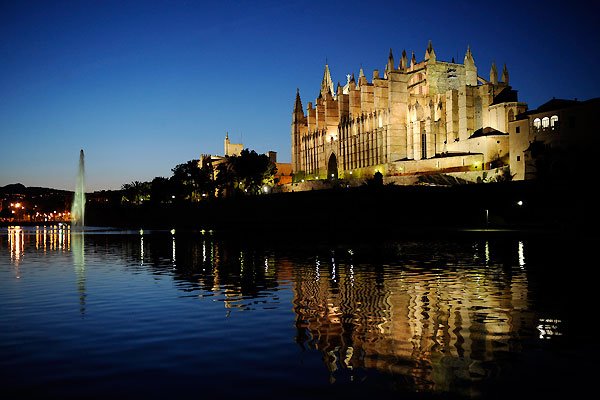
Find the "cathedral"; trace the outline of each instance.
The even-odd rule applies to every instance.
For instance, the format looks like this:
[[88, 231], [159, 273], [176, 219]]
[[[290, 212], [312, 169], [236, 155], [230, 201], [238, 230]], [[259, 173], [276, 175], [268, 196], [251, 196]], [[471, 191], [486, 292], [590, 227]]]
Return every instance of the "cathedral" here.
[[509, 84], [509, 74], [505, 64], [499, 79], [496, 65], [492, 64], [488, 80], [479, 75], [471, 50], [467, 48], [463, 63], [439, 61], [430, 41], [422, 60], [418, 62], [413, 51], [410, 60], [404, 50], [397, 65], [391, 50], [383, 73], [374, 69], [370, 83], [361, 68], [357, 80], [353, 74], [348, 74], [345, 85], [334, 87], [329, 68], [326, 63], [318, 98], [304, 110], [298, 90], [292, 116], [291, 140], [292, 166], [295, 176], [308, 180], [372, 177], [378, 171], [386, 177], [399, 177], [425, 173], [442, 173], [484, 171], [501, 168], [509, 163], [509, 122], [527, 110], [527, 104], [518, 101], [516, 92]]

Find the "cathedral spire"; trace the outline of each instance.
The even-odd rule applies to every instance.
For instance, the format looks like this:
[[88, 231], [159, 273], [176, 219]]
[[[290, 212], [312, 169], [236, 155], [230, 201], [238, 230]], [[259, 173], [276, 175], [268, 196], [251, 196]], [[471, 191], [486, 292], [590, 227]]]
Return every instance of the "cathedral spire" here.
[[506, 64], [504, 64], [501, 78], [502, 82], [503, 82], [508, 85], [509, 83], [509, 75], [508, 70]]
[[417, 63], [414, 51], [413, 50], [410, 63], [410, 67], [413, 68], [416, 63]]
[[392, 71], [395, 69], [394, 56], [393, 58], [392, 48], [390, 48], [388, 59], [388, 62], [386, 68], [386, 72]]
[[294, 113], [301, 112], [303, 112], [302, 104], [299, 92], [299, 88], [297, 88], [297, 90], [294, 108]]
[[334, 88], [328, 64], [326, 62], [323, 78], [322, 80], [320, 93], [323, 97], [328, 91], [333, 97], [334, 93]]
[[427, 61], [427, 60], [431, 60], [431, 62], [435, 62], [436, 61], [436, 57], [435, 52], [432, 45], [432, 41], [430, 39], [426, 50], [424, 59]]
[[474, 65], [474, 60], [471, 51], [470, 46], [468, 46], [467, 49], [464, 59], [464, 64], [467, 65]]
[[471, 51], [470, 46], [468, 46], [464, 59], [465, 74], [466, 84], [469, 86], [477, 86], [478, 78], [477, 70]]
[[493, 62], [491, 67], [490, 74], [490, 83], [494, 84], [498, 84], [498, 74], [495, 62]]
[[402, 57], [400, 63], [400, 69], [404, 70], [407, 68], [408, 64], [407, 55], [405, 50], [403, 50], [402, 55]]

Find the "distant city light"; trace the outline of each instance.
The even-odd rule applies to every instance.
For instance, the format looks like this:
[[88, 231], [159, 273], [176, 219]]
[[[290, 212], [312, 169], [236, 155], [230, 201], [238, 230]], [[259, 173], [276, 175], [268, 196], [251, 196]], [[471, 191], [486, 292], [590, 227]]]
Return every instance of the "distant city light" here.
[[523, 201], [519, 200], [517, 203], [517, 205], [522, 206], [523, 205]]
[[139, 235], [143, 235], [144, 233], [143, 229], [140, 229], [139, 233], [141, 234]]
[[175, 229], [171, 229], [170, 233], [173, 235], [175, 234]]

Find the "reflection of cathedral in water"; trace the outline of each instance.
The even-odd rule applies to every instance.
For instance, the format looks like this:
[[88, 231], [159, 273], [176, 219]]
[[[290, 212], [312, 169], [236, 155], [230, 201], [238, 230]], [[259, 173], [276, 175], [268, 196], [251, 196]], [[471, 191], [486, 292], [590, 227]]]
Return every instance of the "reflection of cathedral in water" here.
[[509, 270], [500, 265], [489, 265], [489, 250], [487, 242], [481, 258], [487, 265], [462, 266], [443, 265], [431, 266], [399, 265], [395, 267], [386, 266], [376, 271], [372, 268], [356, 268], [350, 264], [335, 265], [335, 259], [327, 265], [319, 263], [312, 269], [304, 269], [295, 279], [294, 307], [297, 317], [298, 340], [301, 345], [321, 351], [333, 379], [340, 374], [352, 375], [355, 368], [375, 369], [382, 372], [403, 376], [408, 384], [423, 390], [445, 391], [461, 381], [479, 381], [494, 374], [486, 361], [494, 360], [502, 351], [518, 351], [513, 343], [523, 329], [535, 327], [533, 316], [528, 310], [527, 281], [524, 266], [522, 242], [518, 244], [519, 263]]

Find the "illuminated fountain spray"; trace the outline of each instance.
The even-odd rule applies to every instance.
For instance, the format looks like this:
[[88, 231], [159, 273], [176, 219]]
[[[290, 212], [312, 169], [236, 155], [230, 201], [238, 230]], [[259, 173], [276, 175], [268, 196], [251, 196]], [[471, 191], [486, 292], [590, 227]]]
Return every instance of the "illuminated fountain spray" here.
[[85, 203], [86, 201], [85, 197], [84, 170], [84, 150], [80, 150], [79, 167], [78, 173], [74, 199], [72, 204], [71, 215], [72, 226], [84, 228]]

